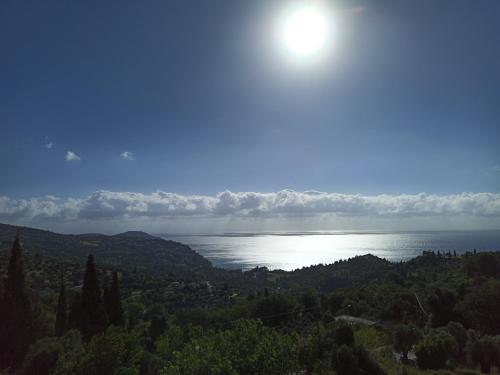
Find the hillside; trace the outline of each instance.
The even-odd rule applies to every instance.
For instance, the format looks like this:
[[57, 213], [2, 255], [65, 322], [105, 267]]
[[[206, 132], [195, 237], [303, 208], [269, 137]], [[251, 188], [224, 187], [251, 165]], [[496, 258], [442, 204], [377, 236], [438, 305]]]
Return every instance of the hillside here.
[[[27, 316], [26, 324], [18, 324], [12, 334], [0, 336], [4, 348], [9, 348], [13, 337], [22, 339], [25, 326], [37, 327], [29, 335], [16, 360], [21, 369], [16, 374], [76, 374], [97, 373], [95, 363], [109, 364], [101, 374], [116, 374], [116, 368], [125, 368], [136, 374], [206, 374], [208, 368], [212, 374], [318, 374], [395, 375], [407, 374], [422, 375], [478, 374], [478, 367], [484, 373], [498, 373], [500, 362], [488, 353], [500, 353], [500, 326], [498, 322], [500, 290], [500, 254], [468, 252], [462, 255], [427, 252], [407, 262], [393, 263], [369, 254], [355, 257], [330, 264], [307, 267], [290, 272], [259, 267], [246, 272], [219, 270], [183, 244], [158, 239], [140, 231], [110, 236], [97, 234], [65, 235], [28, 228], [0, 225], [0, 280], [0, 311], [4, 329], [12, 327], [18, 316]], [[25, 315], [9, 315], [17, 306], [13, 306], [12, 291], [24, 291], [33, 305]], [[91, 310], [85, 310], [80, 296], [91, 287], [98, 297]], [[81, 311], [86, 311], [102, 323], [91, 333], [82, 319]], [[12, 239], [19, 230], [23, 251], [15, 253]], [[13, 253], [23, 256], [11, 271], [8, 265]], [[82, 264], [90, 249], [99, 263]], [[24, 287], [12, 288], [12, 280], [21, 280], [24, 273]], [[0, 369], [8, 362], [0, 357]], [[118, 311], [122, 319], [112, 321]], [[97, 283], [89, 284], [89, 274]]]
[[83, 262], [89, 253], [93, 254], [103, 266], [126, 269], [138, 268], [155, 273], [159, 273], [174, 269], [185, 268], [191, 270], [203, 268], [211, 268], [210, 262], [194, 251], [189, 246], [173, 241], [169, 241], [141, 232], [127, 232], [113, 236], [99, 234], [65, 235], [43, 230], [4, 224], [0, 224], [0, 252], [9, 251], [16, 233], [20, 234], [24, 250], [28, 253], [38, 254], [68, 261]]
[[158, 237], [151, 235], [148, 233], [141, 231], [128, 231], [114, 235], [116, 237], [139, 238], [142, 239], [158, 239], [161, 237]]

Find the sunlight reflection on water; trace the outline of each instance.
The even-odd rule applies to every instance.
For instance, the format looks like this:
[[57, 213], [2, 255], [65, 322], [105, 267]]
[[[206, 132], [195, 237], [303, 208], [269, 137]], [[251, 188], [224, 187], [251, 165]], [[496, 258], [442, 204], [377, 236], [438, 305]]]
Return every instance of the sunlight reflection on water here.
[[290, 270], [320, 263], [327, 264], [338, 260], [369, 253], [393, 261], [406, 260], [421, 254], [423, 250], [433, 249], [443, 251], [456, 250], [458, 254], [471, 249], [486, 250], [500, 250], [500, 231], [458, 231], [456, 232], [421, 232], [399, 233], [352, 233], [346, 232], [314, 233], [285, 233], [202, 235], [166, 235], [162, 237], [190, 245], [193, 249], [211, 261], [214, 265], [230, 269], [248, 269], [258, 266], [266, 266], [271, 269]]

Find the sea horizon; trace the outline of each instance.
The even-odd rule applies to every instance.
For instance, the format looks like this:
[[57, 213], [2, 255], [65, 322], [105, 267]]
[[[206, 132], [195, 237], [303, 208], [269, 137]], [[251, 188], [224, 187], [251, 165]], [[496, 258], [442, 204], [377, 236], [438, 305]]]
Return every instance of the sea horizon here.
[[228, 269], [240, 269], [244, 270], [264, 266], [270, 269], [282, 269], [288, 271], [317, 264], [326, 264], [360, 255], [371, 254], [392, 261], [405, 261], [420, 255], [425, 251], [455, 252], [460, 255], [468, 251], [498, 251], [500, 247], [500, 230], [459, 230], [433, 231], [429, 230], [407, 231], [356, 231], [337, 230], [333, 231], [274, 231], [182, 234], [162, 234], [162, 238], [185, 243], [209, 260], [216, 266]]

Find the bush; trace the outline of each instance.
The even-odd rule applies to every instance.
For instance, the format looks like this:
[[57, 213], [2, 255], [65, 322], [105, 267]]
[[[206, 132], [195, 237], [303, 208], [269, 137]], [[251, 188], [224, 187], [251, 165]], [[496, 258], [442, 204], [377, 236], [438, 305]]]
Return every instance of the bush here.
[[209, 374], [213, 375], [246, 374], [264, 374], [275, 375], [294, 372], [298, 370], [296, 347], [297, 337], [282, 334], [275, 330], [264, 326], [261, 322], [253, 320], [242, 320], [236, 322], [233, 328], [229, 330], [208, 333], [198, 338], [194, 338], [179, 351], [172, 352], [172, 358], [159, 373], [163, 375], [184, 374], [202, 375]]
[[423, 337], [420, 331], [415, 325], [399, 325], [394, 329], [393, 340], [393, 346], [395, 351], [402, 353], [403, 360], [408, 360], [408, 353], [412, 348]]
[[94, 336], [87, 346], [85, 353], [79, 361], [76, 374], [83, 375], [93, 374], [98, 375], [125, 374], [139, 374], [140, 365], [143, 353], [143, 344], [140, 338], [134, 332], [129, 333], [122, 328], [111, 326], [107, 331], [102, 334]]
[[477, 287], [467, 295], [464, 301], [459, 305], [459, 309], [464, 317], [466, 318], [470, 326], [479, 330], [486, 334], [500, 334], [500, 307], [500, 281], [495, 280], [491, 280]]
[[63, 350], [61, 344], [57, 338], [43, 338], [32, 345], [25, 359], [21, 370], [21, 374], [27, 374], [25, 375], [34, 374], [41, 375], [50, 374], [52, 370], [55, 366], [58, 360], [59, 352]]
[[332, 359], [333, 365], [337, 373], [345, 375], [356, 375], [360, 373], [358, 364], [358, 360], [352, 348], [346, 345], [342, 345], [336, 352]]
[[499, 346], [497, 342], [494, 337], [489, 336], [485, 336], [472, 343], [468, 347], [468, 355], [470, 360], [473, 365], [480, 364], [481, 372], [486, 373], [490, 373], [491, 366], [495, 364], [499, 364], [498, 358], [500, 354]]
[[448, 360], [455, 353], [457, 344], [453, 336], [450, 335], [447, 331], [441, 330], [435, 330], [425, 337], [416, 347], [416, 353], [418, 366], [423, 369], [436, 369], [445, 368]]
[[449, 322], [447, 326], [448, 332], [455, 338], [457, 345], [457, 359], [463, 359], [464, 351], [467, 341], [467, 332], [461, 323], [455, 322]]
[[254, 318], [260, 318], [265, 325], [273, 326], [277, 326], [285, 324], [293, 318], [295, 306], [293, 302], [288, 298], [284, 296], [275, 294], [259, 300], [256, 304], [254, 312]]

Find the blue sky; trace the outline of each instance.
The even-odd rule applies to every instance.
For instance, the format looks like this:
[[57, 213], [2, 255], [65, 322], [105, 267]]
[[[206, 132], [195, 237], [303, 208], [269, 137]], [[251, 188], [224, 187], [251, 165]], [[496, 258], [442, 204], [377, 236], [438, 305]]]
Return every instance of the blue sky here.
[[366, 196], [428, 193], [443, 196], [464, 193], [500, 193], [500, 2], [490, 0], [354, 1], [328, 1], [336, 15], [338, 38], [328, 57], [307, 66], [290, 65], [273, 38], [275, 20], [287, 1], [122, 1], [118, 2], [4, 1], [0, 3], [0, 196], [15, 202], [48, 195], [64, 198], [84, 199], [99, 191], [151, 194], [161, 191], [187, 195], [216, 196], [220, 191], [272, 193], [287, 189], [302, 192], [308, 190]]

